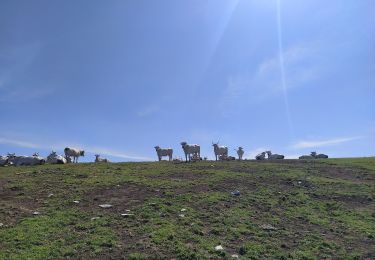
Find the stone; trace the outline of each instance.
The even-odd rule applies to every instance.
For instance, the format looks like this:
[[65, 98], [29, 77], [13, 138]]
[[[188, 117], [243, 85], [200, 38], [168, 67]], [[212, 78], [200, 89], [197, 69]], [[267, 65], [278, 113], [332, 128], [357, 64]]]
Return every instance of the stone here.
[[113, 206], [110, 204], [100, 204], [99, 207], [104, 208], [110, 208]]
[[74, 200], [73, 203], [79, 204], [80, 202], [81, 201]]
[[36, 211], [35, 212], [34, 210], [33, 215], [40, 215], [40, 212]]
[[49, 198], [53, 196], [55, 194], [51, 193], [47, 196]]
[[124, 217], [130, 217], [135, 215], [133, 214], [128, 213], [124, 213], [120, 215]]
[[232, 192], [231, 191], [231, 195], [236, 196], [240, 196], [240, 191], [236, 190]]
[[180, 212], [185, 212], [187, 210], [184, 208], [180, 210], [182, 211]]
[[93, 217], [92, 216], [91, 221], [99, 219], [101, 217]]
[[186, 217], [185, 216], [184, 214], [179, 214], [178, 216], [182, 218]]
[[234, 258], [238, 259], [240, 257], [236, 254], [231, 255], [232, 258]]
[[216, 246], [215, 249], [217, 251], [221, 251], [225, 249], [220, 245]]
[[0, 227], [4, 226], [4, 224], [2, 223], [0, 223]]
[[260, 227], [265, 230], [276, 230], [278, 229], [273, 226], [269, 224], [262, 224]]

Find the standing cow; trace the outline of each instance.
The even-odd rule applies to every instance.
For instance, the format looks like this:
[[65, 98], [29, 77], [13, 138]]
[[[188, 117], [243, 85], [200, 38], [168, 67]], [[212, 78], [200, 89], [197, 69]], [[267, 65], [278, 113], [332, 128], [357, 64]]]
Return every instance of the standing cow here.
[[218, 158], [221, 159], [221, 158], [223, 159], [228, 157], [228, 147], [224, 146], [218, 146], [219, 142], [215, 143], [212, 142], [212, 146], [214, 147], [215, 158], [217, 162]]
[[197, 144], [188, 144], [185, 142], [181, 142], [181, 145], [183, 150], [185, 154], [186, 163], [187, 162], [189, 158], [189, 161], [191, 161], [191, 157], [192, 155], [198, 158], [200, 158], [200, 146]]
[[238, 147], [237, 153], [239, 160], [243, 160], [242, 159], [244, 152], [243, 148], [242, 147]]
[[173, 149], [169, 148], [161, 148], [158, 146], [153, 147], [155, 148], [158, 158], [159, 161], [161, 161], [163, 156], [167, 156], [169, 157], [169, 161], [173, 160], [172, 159], [173, 153]]
[[78, 157], [83, 156], [84, 156], [84, 150], [81, 150], [73, 148], [66, 147], [64, 150], [65, 156], [66, 158], [70, 158], [73, 157], [73, 163], [78, 163]]

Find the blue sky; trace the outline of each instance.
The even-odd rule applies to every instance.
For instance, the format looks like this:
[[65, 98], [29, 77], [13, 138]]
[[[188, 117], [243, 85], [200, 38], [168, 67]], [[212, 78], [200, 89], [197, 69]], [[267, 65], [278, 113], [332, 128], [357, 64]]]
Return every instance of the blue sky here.
[[132, 1], [13, 1], [2, 0], [0, 6], [0, 154], [11, 152], [27, 155], [37, 151], [46, 156], [52, 148], [61, 153], [66, 145], [85, 149], [87, 154], [83, 161], [93, 161], [95, 152], [116, 161], [156, 160], [154, 145], [174, 148], [175, 157], [183, 157], [180, 141], [200, 144], [203, 156], [213, 158], [211, 142], [219, 140], [222, 145], [227, 145], [234, 155], [234, 148], [244, 146], [246, 159], [267, 148], [291, 158], [314, 150], [335, 157], [375, 156], [375, 15], [375, 5], [373, 0], [323, 1], [310, 0], [252, 1], [248, 0]]

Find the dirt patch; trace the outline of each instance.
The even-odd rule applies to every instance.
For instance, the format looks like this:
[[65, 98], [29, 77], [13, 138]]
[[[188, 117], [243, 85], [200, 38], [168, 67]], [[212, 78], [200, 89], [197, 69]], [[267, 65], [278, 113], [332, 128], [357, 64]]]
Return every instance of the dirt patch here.
[[[134, 184], [130, 184], [126, 183], [124, 184], [118, 185], [111, 187], [96, 189], [85, 194], [82, 199], [77, 206], [80, 209], [93, 214], [114, 213], [119, 214], [126, 213], [126, 210], [131, 210], [138, 206], [143, 204], [145, 200], [154, 197], [163, 197], [163, 192], [157, 189], [145, 186]], [[102, 208], [98, 206], [104, 204], [109, 204], [113, 206], [109, 208]]]
[[209, 178], [212, 173], [206, 173], [204, 172], [196, 173], [189, 171], [183, 172], [179, 171], [181, 172], [172, 172], [172, 173], [156, 175], [148, 176], [147, 177], [151, 179], [166, 180], [176, 181], [193, 180], [197, 180], [207, 178]]
[[374, 175], [370, 174], [367, 172], [360, 169], [353, 169], [340, 167], [330, 166], [319, 166], [316, 168], [321, 176], [328, 177], [334, 179], [341, 179], [350, 181], [355, 182], [364, 182], [375, 183], [375, 180]]
[[0, 186], [0, 222], [7, 226], [11, 226], [17, 223], [20, 219], [28, 217], [33, 216], [33, 212], [38, 211], [42, 211], [45, 202], [44, 198], [48, 197], [44, 195], [46, 191], [40, 191], [37, 193], [30, 193], [21, 186], [17, 185], [16, 180], [5, 182], [3, 181]]

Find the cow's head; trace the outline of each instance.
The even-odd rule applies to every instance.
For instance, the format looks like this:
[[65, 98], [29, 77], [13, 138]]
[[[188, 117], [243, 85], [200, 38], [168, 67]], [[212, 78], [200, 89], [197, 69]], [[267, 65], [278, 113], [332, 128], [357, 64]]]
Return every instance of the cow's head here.
[[80, 155], [83, 156], [84, 156], [85, 151], [80, 151]]
[[159, 150], [161, 148], [158, 146], [153, 147], [156, 149], [154, 150]]
[[183, 146], [182, 147], [186, 146], [188, 144], [185, 142], [184, 142], [179, 143]]

